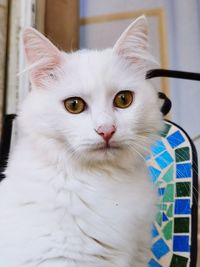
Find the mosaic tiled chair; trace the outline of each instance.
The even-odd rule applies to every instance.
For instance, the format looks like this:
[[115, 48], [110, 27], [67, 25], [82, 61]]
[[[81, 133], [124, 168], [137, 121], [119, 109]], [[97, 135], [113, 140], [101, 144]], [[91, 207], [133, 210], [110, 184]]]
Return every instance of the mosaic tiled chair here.
[[[157, 186], [160, 199], [159, 210], [157, 214], [156, 219], [152, 227], [152, 238], [151, 257], [147, 267], [196, 267], [197, 249], [197, 223], [198, 179], [197, 156], [195, 148], [189, 137], [183, 129], [169, 121], [165, 121], [165, 126], [161, 134], [161, 138], [151, 148], [151, 153], [146, 160], [152, 181]], [[12, 128], [12, 123], [15, 115], [7, 115], [5, 119], [2, 135], [2, 140], [0, 148], [0, 180], [4, 179], [3, 171], [6, 165], [10, 147]], [[163, 70], [153, 70], [147, 74], [147, 79], [152, 77], [165, 76], [194, 79], [200, 80], [200, 75], [196, 74], [192, 74]], [[159, 97], [165, 100], [161, 110], [164, 115], [170, 110], [171, 104], [170, 100], [163, 94], [159, 92]]]
[[[194, 145], [186, 132], [177, 125], [169, 121], [165, 121], [164, 129], [161, 133], [161, 138], [151, 148], [151, 155], [146, 160], [152, 181], [157, 187], [160, 199], [159, 210], [157, 214], [156, 219], [152, 227], [152, 244], [151, 251], [152, 257], [147, 265], [150, 267], [196, 267], [197, 253], [197, 238], [198, 184], [198, 178], [197, 155]], [[147, 74], [147, 78], [162, 76], [200, 80], [200, 74], [161, 70], [154, 70]], [[162, 108], [165, 115], [172, 106], [166, 100]]]
[[149, 267], [194, 267], [196, 260], [197, 224], [197, 195], [195, 190], [197, 190], [197, 162], [196, 151], [187, 134], [176, 125], [166, 120], [163, 132], [161, 133], [161, 137], [151, 149], [152, 153], [147, 159], [148, 166], [151, 176], [152, 181], [157, 187], [160, 198], [159, 211], [152, 229], [152, 257], [149, 262]]

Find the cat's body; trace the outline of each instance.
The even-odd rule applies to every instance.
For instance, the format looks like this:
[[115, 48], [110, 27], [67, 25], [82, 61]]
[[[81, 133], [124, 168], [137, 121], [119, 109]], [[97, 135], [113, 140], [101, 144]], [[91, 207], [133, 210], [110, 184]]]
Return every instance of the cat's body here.
[[[21, 131], [19, 140], [10, 158], [6, 174], [6, 179], [0, 184], [0, 267], [112, 267], [143, 267], [147, 265], [151, 226], [156, 210], [156, 194], [148, 176], [143, 158], [161, 126], [157, 95], [153, 88], [144, 80], [145, 71], [140, 62], [135, 63], [136, 57], [143, 46], [132, 57], [134, 64], [119, 55], [124, 51], [119, 43], [114, 50], [110, 49], [101, 52], [91, 51], [78, 52], [70, 55], [62, 54], [42, 37], [31, 30], [25, 35], [25, 44], [28, 60], [32, 65], [40, 59], [40, 53], [48, 53], [51, 57], [44, 58], [43, 62], [31, 70], [31, 77], [33, 89], [21, 108], [18, 121]], [[79, 114], [72, 114], [64, 108], [63, 101], [73, 97], [81, 97], [88, 104]], [[125, 97], [127, 92], [122, 90], [134, 90], [132, 102], [128, 108], [117, 108], [112, 104], [118, 92], [123, 91]], [[140, 38], [145, 42], [146, 25], [144, 18], [140, 18], [131, 29], [135, 32], [137, 45]], [[144, 52], [140, 58], [144, 60], [146, 56]]]
[[[150, 227], [154, 214], [152, 210], [155, 203], [155, 194], [143, 164], [128, 166], [128, 170], [119, 168], [115, 166], [107, 166], [104, 170], [96, 168], [95, 170], [79, 169], [75, 166], [66, 166], [65, 170], [55, 169], [54, 165], [50, 166], [40, 156], [35, 148], [27, 142], [24, 146], [24, 150], [20, 145], [20, 158], [17, 152], [13, 157], [19, 169], [14, 166], [10, 166], [10, 180], [5, 180], [4, 185], [0, 189], [1, 199], [0, 208], [1, 212], [0, 217], [8, 227], [0, 227], [0, 235], [7, 243], [0, 241], [0, 255], [4, 255], [0, 259], [1, 266], [9, 267], [28, 266], [32, 267], [39, 266], [54, 267], [93, 266], [97, 267], [112, 266], [126, 267], [139, 265], [132, 265], [139, 250], [146, 244], [141, 241], [150, 239]], [[16, 172], [24, 179], [14, 177]], [[147, 257], [143, 254], [144, 258], [140, 258], [141, 262]], [[30, 155], [29, 150], [35, 151]], [[35, 167], [30, 173], [29, 169]], [[10, 187], [12, 182], [12, 191]], [[139, 177], [139, 181], [135, 180]]]

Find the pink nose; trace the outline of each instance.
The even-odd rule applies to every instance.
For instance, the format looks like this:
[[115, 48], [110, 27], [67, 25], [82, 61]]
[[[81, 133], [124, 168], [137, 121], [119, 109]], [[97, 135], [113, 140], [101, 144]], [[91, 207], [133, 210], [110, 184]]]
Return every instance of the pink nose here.
[[111, 138], [115, 132], [116, 130], [115, 126], [111, 125], [113, 126], [108, 126], [102, 125], [104, 126], [100, 126], [96, 131], [100, 136], [102, 136], [103, 139], [108, 143]]

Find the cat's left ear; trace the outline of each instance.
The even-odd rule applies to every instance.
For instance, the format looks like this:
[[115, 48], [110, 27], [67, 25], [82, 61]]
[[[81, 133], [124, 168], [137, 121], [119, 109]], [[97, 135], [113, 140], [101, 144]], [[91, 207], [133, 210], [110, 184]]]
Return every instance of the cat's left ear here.
[[122, 34], [116, 43], [113, 49], [115, 53], [127, 59], [132, 63], [136, 63], [140, 62], [144, 60], [151, 60], [152, 59], [148, 50], [148, 25], [147, 20], [145, 16], [141, 16], [138, 18], [131, 24], [129, 26]]
[[36, 30], [32, 28], [27, 28], [23, 34], [23, 40], [26, 57], [28, 65], [28, 69], [30, 73], [31, 82], [35, 85], [43, 88], [50, 78], [51, 80], [56, 78], [56, 72], [61, 64], [62, 60], [62, 54], [46, 37]]

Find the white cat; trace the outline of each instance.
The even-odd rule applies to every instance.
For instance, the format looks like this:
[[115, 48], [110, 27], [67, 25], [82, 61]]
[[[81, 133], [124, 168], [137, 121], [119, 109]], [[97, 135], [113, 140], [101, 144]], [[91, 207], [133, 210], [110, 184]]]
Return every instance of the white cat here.
[[31, 28], [26, 29], [24, 33], [24, 43], [32, 89], [22, 106], [18, 115], [18, 121], [20, 132], [18, 141], [10, 157], [6, 173], [6, 179], [0, 183], [0, 267], [7, 267], [135, 267], [145, 267], [149, 256], [150, 246], [150, 229], [156, 210], [156, 193], [150, 181], [143, 158], [147, 153], [162, 124], [158, 101], [157, 93], [145, 79], [147, 67], [152, 58], [148, 51], [147, 24], [146, 19], [142, 16], [129, 26], [112, 49], [100, 51], [90, 51], [86, 50], [68, 54], [59, 51], [53, 44], [37, 31]]

